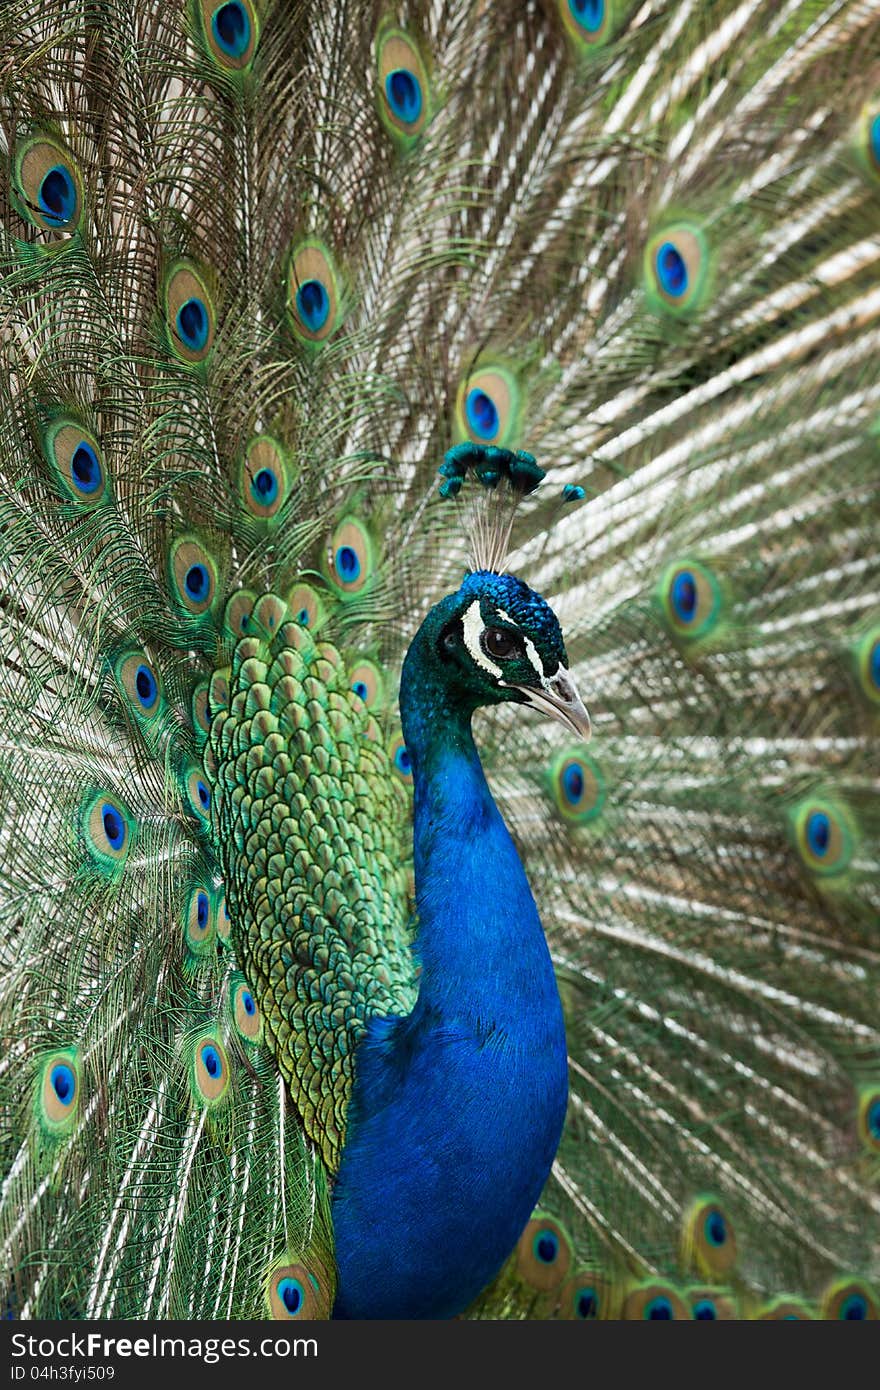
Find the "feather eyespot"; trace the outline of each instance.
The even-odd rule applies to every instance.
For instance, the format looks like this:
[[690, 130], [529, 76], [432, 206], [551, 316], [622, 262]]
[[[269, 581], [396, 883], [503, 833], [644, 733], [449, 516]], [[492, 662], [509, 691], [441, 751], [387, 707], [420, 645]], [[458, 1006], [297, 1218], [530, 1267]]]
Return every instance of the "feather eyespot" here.
[[864, 1281], [851, 1278], [842, 1278], [834, 1281], [826, 1291], [822, 1300], [822, 1318], [826, 1320], [877, 1320], [880, 1315], [880, 1307], [875, 1290]]
[[45, 454], [64, 493], [81, 506], [87, 507], [102, 503], [109, 493], [109, 482], [102, 452], [96, 438], [80, 425], [68, 420], [54, 422], [45, 435]]
[[400, 779], [407, 784], [411, 784], [413, 776], [411, 758], [404, 741], [402, 734], [398, 733], [388, 741], [387, 750], [391, 765], [393, 770]]
[[36, 227], [49, 231], [74, 232], [80, 223], [83, 207], [83, 188], [80, 170], [72, 155], [59, 142], [48, 136], [38, 135], [24, 141], [15, 154], [14, 181], [18, 204], [24, 216]]
[[604, 780], [598, 763], [593, 758], [574, 750], [562, 754], [555, 759], [550, 769], [550, 792], [559, 814], [566, 820], [578, 824], [584, 824], [597, 819], [601, 814], [605, 803], [606, 795]]
[[661, 1281], [649, 1281], [631, 1288], [624, 1301], [622, 1314], [623, 1320], [689, 1320], [689, 1313], [677, 1289]]
[[339, 325], [341, 317], [340, 281], [329, 250], [323, 243], [316, 239], [311, 239], [299, 244], [290, 255], [288, 274], [288, 302], [294, 331], [302, 341], [316, 345], [330, 337]]
[[722, 608], [722, 592], [718, 581], [707, 566], [695, 561], [670, 564], [663, 574], [658, 590], [659, 600], [667, 623], [674, 637], [686, 644], [711, 634], [720, 622]]
[[499, 364], [480, 369], [464, 380], [459, 387], [456, 409], [457, 432], [462, 440], [468, 440], [476, 444], [510, 447], [518, 431], [521, 406], [521, 393], [514, 374], [506, 367]]
[[242, 468], [240, 484], [243, 502], [246, 510], [255, 519], [268, 522], [278, 514], [286, 499], [289, 490], [288, 471], [283, 453], [278, 443], [268, 435], [255, 437], [248, 446]]
[[858, 159], [866, 174], [874, 180], [880, 179], [880, 112], [874, 103], [863, 108], [856, 131], [855, 146]]
[[203, 545], [193, 537], [183, 537], [173, 544], [170, 556], [170, 576], [173, 595], [184, 610], [195, 618], [206, 614], [214, 602], [217, 588], [217, 571], [214, 561]]
[[242, 1038], [248, 1042], [258, 1042], [262, 1034], [262, 1016], [252, 991], [245, 981], [239, 977], [234, 977], [230, 982], [230, 990], [233, 1016], [237, 1030]]
[[320, 625], [325, 616], [324, 606], [316, 590], [311, 585], [300, 583], [293, 586], [286, 599], [288, 609], [296, 623], [302, 626], [313, 630]]
[[382, 28], [379, 33], [376, 46], [379, 111], [384, 124], [399, 145], [408, 146], [424, 131], [430, 116], [430, 83], [426, 65], [418, 48], [408, 36], [399, 30]]
[[88, 797], [82, 810], [82, 821], [86, 847], [95, 866], [104, 873], [113, 874], [121, 869], [127, 857], [133, 837], [133, 823], [128, 813], [119, 800], [102, 793]]
[[169, 344], [176, 355], [188, 364], [195, 365], [205, 360], [212, 349], [215, 329], [215, 311], [213, 301], [204, 279], [192, 264], [183, 262], [173, 267], [166, 278], [164, 286], [164, 302]]
[[79, 1060], [74, 1050], [64, 1050], [51, 1054], [45, 1058], [41, 1067], [37, 1102], [37, 1112], [45, 1132], [55, 1138], [68, 1131], [75, 1123], [80, 1103], [81, 1082]]
[[515, 1256], [517, 1275], [529, 1286], [544, 1293], [559, 1287], [569, 1274], [573, 1254], [570, 1240], [563, 1226], [552, 1216], [537, 1213], [527, 1225], [517, 1244]]
[[880, 629], [875, 625], [858, 637], [851, 650], [859, 692], [873, 706], [880, 706]]
[[666, 227], [650, 238], [646, 247], [644, 261], [644, 275], [649, 302], [656, 311], [684, 315], [695, 312], [705, 301], [709, 286], [710, 260], [705, 234], [693, 224], [680, 223]]
[[197, 886], [191, 890], [187, 909], [185, 937], [187, 948], [193, 956], [201, 957], [210, 953], [213, 947], [216, 927], [212, 896], [206, 888]]
[[862, 1088], [859, 1098], [858, 1113], [858, 1129], [863, 1145], [868, 1149], [875, 1152], [880, 1152], [880, 1088], [873, 1086]]
[[342, 597], [352, 597], [362, 592], [372, 579], [376, 564], [375, 548], [369, 531], [358, 518], [350, 516], [344, 519], [337, 527], [329, 541], [327, 575]]
[[236, 640], [249, 634], [252, 629], [252, 620], [257, 601], [257, 595], [251, 590], [243, 589], [232, 595], [227, 602], [224, 617], [224, 623], [228, 633]]
[[218, 5], [215, 0], [198, 0], [203, 32], [207, 49], [217, 64], [231, 73], [246, 69], [253, 60], [258, 37], [258, 21], [256, 11], [250, 0], [228, 0]]
[[229, 1063], [225, 1049], [215, 1034], [205, 1034], [195, 1040], [192, 1050], [190, 1079], [193, 1097], [196, 1102], [208, 1106], [216, 1106], [226, 1097], [230, 1079]]
[[737, 1243], [731, 1219], [718, 1201], [711, 1197], [699, 1197], [685, 1214], [682, 1230], [682, 1260], [684, 1265], [696, 1268], [702, 1276], [711, 1280], [727, 1274], [735, 1265], [737, 1258]]
[[384, 702], [384, 680], [378, 667], [373, 662], [363, 659], [351, 668], [349, 679], [352, 690], [364, 703], [368, 709], [373, 710], [381, 709]]
[[832, 877], [843, 873], [852, 861], [855, 847], [854, 829], [845, 810], [821, 798], [806, 798], [795, 807], [790, 814], [796, 848], [804, 865], [817, 877]]
[[562, 21], [567, 33], [581, 52], [593, 50], [605, 43], [610, 36], [613, 28], [614, 10], [614, 0], [558, 0]]
[[316, 1276], [301, 1264], [284, 1264], [274, 1270], [270, 1277], [268, 1289], [268, 1300], [272, 1318], [281, 1320], [322, 1318], [329, 1315], [329, 1299]]
[[141, 720], [153, 720], [162, 708], [162, 687], [159, 675], [144, 654], [140, 652], [130, 652], [118, 659], [115, 667], [117, 679], [127, 696], [134, 712]]

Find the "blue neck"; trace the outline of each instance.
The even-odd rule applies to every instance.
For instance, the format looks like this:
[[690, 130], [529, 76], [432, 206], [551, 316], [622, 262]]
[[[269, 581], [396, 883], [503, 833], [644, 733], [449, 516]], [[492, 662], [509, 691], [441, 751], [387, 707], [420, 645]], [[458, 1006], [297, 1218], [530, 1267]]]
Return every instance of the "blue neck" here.
[[336, 1317], [450, 1317], [461, 1311], [492, 1278], [517, 1241], [546, 1181], [561, 1131], [567, 1096], [566, 1048], [560, 1004], [550, 957], [523, 868], [487, 785], [472, 737], [469, 712], [452, 709], [444, 690], [420, 660], [418, 637], [406, 661], [400, 696], [404, 735], [414, 771], [414, 851], [419, 928], [416, 946], [422, 965], [418, 1001], [407, 1019], [373, 1019], [358, 1052], [346, 1142], [332, 1204], [339, 1279]]
[[535, 970], [549, 982], [553, 996], [556, 991], [544, 936], [526, 876], [511, 838], [489, 790], [471, 730], [471, 714], [454, 708], [415, 662], [402, 681], [400, 704], [404, 737], [414, 770], [414, 863], [419, 927], [416, 947], [423, 967], [416, 1015], [432, 1011], [449, 1018], [490, 1016], [499, 1023], [519, 1014], [524, 996], [534, 1004]]

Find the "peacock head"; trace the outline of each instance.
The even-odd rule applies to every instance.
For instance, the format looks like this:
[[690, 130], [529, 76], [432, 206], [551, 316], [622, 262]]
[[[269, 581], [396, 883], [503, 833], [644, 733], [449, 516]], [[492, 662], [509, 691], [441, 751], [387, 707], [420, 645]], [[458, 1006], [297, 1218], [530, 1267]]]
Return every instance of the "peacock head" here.
[[555, 719], [584, 740], [590, 737], [590, 719], [571, 678], [560, 623], [545, 599], [513, 575], [480, 570], [467, 575], [459, 590], [443, 599], [429, 613], [411, 650], [419, 669], [411, 677], [443, 691], [447, 707], [469, 717], [477, 708], [508, 702], [530, 706]]

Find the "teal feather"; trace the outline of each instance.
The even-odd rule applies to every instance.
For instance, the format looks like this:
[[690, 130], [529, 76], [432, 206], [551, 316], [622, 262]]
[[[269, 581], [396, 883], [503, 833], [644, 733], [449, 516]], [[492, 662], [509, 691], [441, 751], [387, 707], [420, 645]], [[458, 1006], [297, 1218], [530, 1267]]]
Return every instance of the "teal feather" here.
[[[15, 1317], [330, 1317], [337, 1288], [332, 1201], [362, 1039], [380, 1018], [409, 1011], [418, 988], [412, 831], [413, 771], [396, 704], [404, 654], [434, 602], [458, 590], [470, 555], [507, 518], [502, 450], [519, 450], [550, 475], [515, 511], [507, 566], [552, 602], [595, 732], [590, 750], [520, 706], [482, 712], [475, 731], [488, 780], [524, 863], [555, 965], [570, 1055], [568, 1120], [536, 1214], [470, 1316], [566, 1318], [877, 1317], [880, 1121], [878, 714], [880, 707], [877, 420], [880, 20], [862, 4], [675, 3], [652, 9], [606, 0], [404, 6], [192, 0], [180, 5], [13, 0], [2, 9], [0, 499], [0, 1028], [11, 1044], [0, 1068], [0, 1268]], [[251, 896], [297, 897], [293, 948]]]

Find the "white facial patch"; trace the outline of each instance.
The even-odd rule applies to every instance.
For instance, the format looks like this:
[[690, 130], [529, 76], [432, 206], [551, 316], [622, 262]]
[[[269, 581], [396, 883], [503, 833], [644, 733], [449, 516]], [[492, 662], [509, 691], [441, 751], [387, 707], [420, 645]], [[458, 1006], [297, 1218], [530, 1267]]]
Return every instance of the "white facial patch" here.
[[488, 672], [497, 680], [501, 681], [502, 672], [500, 667], [489, 658], [482, 648], [480, 640], [485, 628], [480, 608], [479, 599], [473, 601], [462, 616], [463, 635], [466, 648], [476, 664]]

